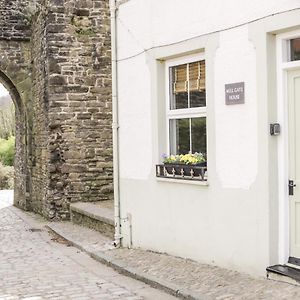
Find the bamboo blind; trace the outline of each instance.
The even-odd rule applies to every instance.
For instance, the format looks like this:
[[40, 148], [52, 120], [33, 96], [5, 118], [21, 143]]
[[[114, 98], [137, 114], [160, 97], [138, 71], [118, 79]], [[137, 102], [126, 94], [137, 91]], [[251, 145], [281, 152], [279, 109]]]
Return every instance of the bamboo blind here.
[[185, 65], [176, 66], [174, 69], [174, 75], [173, 80], [174, 80], [173, 84], [174, 88], [174, 93], [178, 93], [187, 92], [188, 88], [188, 84], [187, 77], [188, 76], [187, 69], [187, 64], [183, 64]]
[[179, 93], [191, 91], [201, 91], [205, 90], [205, 62], [203, 59], [202, 61], [181, 65], [174, 67], [173, 74], [173, 81], [174, 93]]

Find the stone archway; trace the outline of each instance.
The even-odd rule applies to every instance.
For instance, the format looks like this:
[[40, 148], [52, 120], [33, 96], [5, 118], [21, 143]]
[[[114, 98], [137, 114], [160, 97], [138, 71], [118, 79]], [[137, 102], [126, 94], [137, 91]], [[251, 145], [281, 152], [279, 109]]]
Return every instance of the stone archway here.
[[[15, 166], [15, 191], [14, 204], [23, 209], [29, 209], [28, 205], [29, 203], [28, 199], [30, 186], [29, 181], [30, 176], [29, 169], [30, 171], [28, 159], [31, 147], [31, 143], [30, 138], [27, 114], [27, 110], [30, 106], [31, 94], [31, 81], [30, 60], [27, 56], [28, 45], [22, 45], [18, 42], [14, 42], [0, 41], [0, 51], [1, 55], [0, 68], [0, 81], [9, 92], [15, 107], [16, 129], [16, 143]], [[13, 54], [16, 59], [10, 59]]]
[[16, 0], [8, 1], [0, 0], [0, 80], [10, 92], [16, 107], [17, 126], [16, 191], [15, 205], [39, 213], [50, 219], [66, 219], [70, 218], [69, 203], [80, 201], [91, 202], [113, 199], [112, 142], [111, 64], [110, 47], [110, 25], [109, 0], [90, 1], [72, 0]]

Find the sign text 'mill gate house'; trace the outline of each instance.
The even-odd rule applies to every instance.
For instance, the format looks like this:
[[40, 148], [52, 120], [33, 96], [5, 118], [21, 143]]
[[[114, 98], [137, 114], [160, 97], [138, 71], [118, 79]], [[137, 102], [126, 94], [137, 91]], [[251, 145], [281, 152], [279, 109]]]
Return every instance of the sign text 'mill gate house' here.
[[243, 82], [238, 82], [240, 83], [225, 84], [225, 101], [226, 105], [242, 104], [245, 103], [245, 83]]

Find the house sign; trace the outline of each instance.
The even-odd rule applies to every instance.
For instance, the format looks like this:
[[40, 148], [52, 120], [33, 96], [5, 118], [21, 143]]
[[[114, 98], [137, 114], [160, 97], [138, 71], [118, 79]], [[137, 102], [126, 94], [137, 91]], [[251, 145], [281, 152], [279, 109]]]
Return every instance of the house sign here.
[[225, 101], [226, 105], [243, 104], [245, 103], [245, 83], [243, 82], [239, 82], [237, 83], [225, 84]]

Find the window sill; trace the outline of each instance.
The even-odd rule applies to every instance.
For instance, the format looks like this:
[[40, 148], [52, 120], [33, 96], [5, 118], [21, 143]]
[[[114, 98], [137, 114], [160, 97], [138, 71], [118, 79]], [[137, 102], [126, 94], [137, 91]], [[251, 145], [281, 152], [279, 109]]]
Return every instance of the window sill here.
[[156, 181], [159, 182], [173, 183], [184, 184], [190, 185], [205, 186], [209, 186], [209, 183], [206, 181], [200, 181], [185, 179], [178, 179], [168, 178], [156, 177]]

